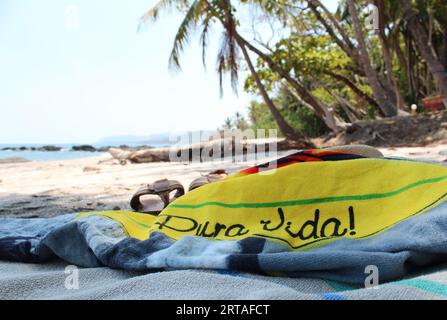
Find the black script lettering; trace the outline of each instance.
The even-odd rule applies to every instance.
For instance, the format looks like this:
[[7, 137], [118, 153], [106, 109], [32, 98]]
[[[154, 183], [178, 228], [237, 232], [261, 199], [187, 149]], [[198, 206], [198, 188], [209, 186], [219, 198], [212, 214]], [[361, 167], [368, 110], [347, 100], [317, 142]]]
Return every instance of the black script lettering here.
[[227, 226], [223, 224], [217, 223], [215, 229], [214, 237], [217, 237], [219, 234], [221, 230], [225, 230], [227, 227]]
[[[324, 222], [321, 228], [321, 237], [340, 237], [344, 236], [347, 232], [348, 231], [345, 227], [341, 233], [339, 231], [341, 224], [340, 220], [339, 220], [335, 218], [330, 218]], [[328, 236], [326, 235], [326, 231], [327, 227], [331, 224], [335, 225], [334, 226], [332, 234]]]
[[[307, 240], [312, 238], [316, 239], [320, 238], [318, 236], [318, 229], [317, 231], [319, 221], [320, 213], [319, 209], [316, 209], [314, 214], [314, 218], [313, 220], [309, 220], [305, 222], [300, 230], [300, 238], [304, 240]], [[308, 236], [305, 236], [304, 233], [307, 227], [310, 227], [312, 231], [310, 232]]]
[[[307, 240], [312, 238], [314, 239], [318, 239], [318, 229], [317, 231], [320, 214], [320, 211], [317, 209], [314, 214], [314, 218], [313, 220], [309, 220], [304, 223], [298, 231], [297, 233], [293, 233], [290, 229], [292, 225], [292, 222], [287, 222], [287, 226], [285, 230], [291, 237], [295, 238], [299, 238], [302, 240]], [[306, 236], [305, 237], [304, 233], [307, 227], [312, 227], [312, 231]]]
[[280, 219], [280, 221], [278, 225], [272, 228], [269, 227], [270, 223], [271, 225], [271, 220], [261, 220], [260, 223], [264, 225], [263, 228], [263, 230], [269, 231], [273, 231], [277, 230], [283, 226], [284, 222], [284, 213], [282, 209], [283, 208], [278, 208], [278, 212]]
[[218, 235], [221, 231], [226, 229], [226, 225], [220, 223], [216, 223], [216, 224], [212, 233], [207, 234], [206, 231], [207, 230], [209, 225], [209, 220], [202, 225], [199, 225], [199, 227], [196, 233], [196, 235], [204, 237], [217, 237]]
[[356, 236], [355, 225], [355, 219], [354, 210], [352, 206], [350, 206], [349, 209], [350, 227], [350, 231], [351, 229], [350, 235], [354, 236], [355, 234]]
[[199, 225], [199, 226], [197, 230], [196, 235], [204, 237], [213, 237], [215, 233], [213, 229], [213, 232], [209, 234], [206, 234], [206, 231], [209, 225], [209, 223], [208, 221], [203, 224], [204, 225]]
[[[154, 224], [159, 225], [158, 229], [161, 230], [165, 228], [180, 232], [190, 232], [194, 230], [198, 227], [198, 222], [193, 219], [185, 217], [170, 215], [166, 215], [166, 219], [162, 222], [163, 223], [157, 222]], [[179, 229], [174, 227], [177, 220], [182, 220], [191, 223], [191, 227], [189, 228], [183, 229]], [[169, 221], [169, 226], [168, 224]]]
[[[236, 224], [229, 227], [228, 228], [225, 233], [225, 236], [230, 237], [234, 237], [244, 235], [248, 233], [250, 233], [249, 232], [248, 228], [246, 231], [245, 228], [246, 227], [240, 224]], [[236, 230], [237, 231], [233, 234], [230, 233], [234, 230]], [[245, 232], [243, 231], [245, 230]]]

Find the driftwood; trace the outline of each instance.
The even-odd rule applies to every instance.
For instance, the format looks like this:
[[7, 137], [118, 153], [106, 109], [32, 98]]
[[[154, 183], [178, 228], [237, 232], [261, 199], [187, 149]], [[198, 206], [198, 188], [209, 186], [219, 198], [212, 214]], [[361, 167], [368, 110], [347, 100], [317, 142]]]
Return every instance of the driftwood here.
[[120, 164], [124, 165], [126, 164], [128, 159], [132, 152], [130, 151], [120, 149], [116, 148], [110, 148], [108, 151], [114, 159], [117, 159], [120, 163]]
[[[237, 142], [233, 139], [221, 139], [187, 146], [183, 146], [145, 149], [137, 151], [131, 151], [113, 148], [109, 149], [109, 153], [123, 164], [129, 161], [133, 163], [166, 162], [179, 162], [198, 161], [203, 162], [209, 160], [230, 157], [237, 157], [247, 156], [256, 152], [261, 153], [278, 150], [276, 151], [295, 149], [302, 149], [302, 145], [282, 139], [280, 140], [246, 140]], [[274, 145], [276, 142], [276, 148]]]

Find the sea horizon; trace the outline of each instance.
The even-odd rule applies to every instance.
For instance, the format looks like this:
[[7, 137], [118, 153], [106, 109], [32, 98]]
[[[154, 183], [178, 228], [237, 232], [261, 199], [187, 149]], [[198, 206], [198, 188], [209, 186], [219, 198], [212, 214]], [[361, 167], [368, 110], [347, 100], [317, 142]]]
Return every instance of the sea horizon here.
[[[132, 142], [122, 142], [118, 144], [98, 143], [89, 144], [87, 143], [15, 143], [0, 143], [0, 159], [17, 158], [22, 158], [31, 161], [40, 161], [63, 160], [77, 159], [101, 156], [109, 153], [102, 151], [78, 151], [72, 150], [72, 146], [91, 146], [97, 149], [108, 147], [114, 147], [118, 148], [121, 146], [126, 146], [132, 148], [148, 146], [148, 148], [152, 148], [168, 146], [169, 144], [164, 142], [162, 143], [156, 142], [144, 143]], [[56, 151], [52, 151], [30, 150], [30, 148], [41, 148], [47, 146], [52, 146], [61, 148], [61, 150]], [[5, 148], [11, 148], [18, 149], [24, 147], [28, 149], [24, 150], [1, 150]]]

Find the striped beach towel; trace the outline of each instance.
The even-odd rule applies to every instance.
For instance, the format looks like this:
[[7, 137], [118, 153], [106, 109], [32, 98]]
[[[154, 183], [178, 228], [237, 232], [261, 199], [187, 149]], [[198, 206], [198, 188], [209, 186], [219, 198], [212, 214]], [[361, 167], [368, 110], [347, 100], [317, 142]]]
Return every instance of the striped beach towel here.
[[0, 219], [0, 259], [41, 263], [56, 257], [77, 265], [87, 267], [105, 266], [128, 270], [208, 269], [244, 272], [276, 276], [317, 278], [356, 285], [364, 285], [366, 281], [377, 279], [381, 283], [398, 279], [410, 273], [447, 261], [447, 170], [445, 166], [398, 159], [374, 159], [339, 151], [306, 150], [270, 163], [246, 169], [223, 180], [196, 189], [174, 201], [157, 217], [133, 212], [113, 211], [73, 214], [47, 219]]

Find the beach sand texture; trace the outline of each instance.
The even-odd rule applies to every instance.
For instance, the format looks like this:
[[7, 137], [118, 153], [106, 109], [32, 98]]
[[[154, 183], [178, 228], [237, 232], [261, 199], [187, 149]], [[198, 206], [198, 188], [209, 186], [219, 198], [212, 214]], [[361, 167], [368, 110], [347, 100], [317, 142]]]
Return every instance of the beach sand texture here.
[[130, 210], [129, 201], [134, 192], [145, 185], [159, 179], [167, 178], [180, 181], [184, 186], [186, 191], [190, 182], [194, 179], [213, 170], [224, 168], [230, 172], [234, 172], [246, 167], [248, 163], [219, 162], [215, 164], [211, 163], [194, 163], [190, 164], [170, 163], [128, 164], [124, 166], [116, 163], [98, 163], [109, 158], [104, 157], [70, 160], [0, 164], [0, 217], [48, 217], [66, 213], [97, 210], [126, 209]]
[[[38, 162], [10, 163], [0, 163], [0, 217], [47, 217], [74, 212], [82, 212], [95, 210], [130, 209], [129, 204], [130, 198], [135, 191], [146, 184], [162, 178], [167, 178], [180, 181], [184, 186], [186, 191], [190, 182], [197, 177], [217, 169], [225, 169], [229, 172], [235, 172], [254, 163], [254, 161], [238, 163], [227, 162], [185, 164], [179, 163], [155, 163], [122, 165], [110, 162], [102, 162], [109, 157], [97, 157], [84, 159]], [[386, 156], [400, 156], [423, 160], [443, 161], [447, 159], [447, 144], [438, 144], [433, 146], [414, 148], [390, 148], [380, 149]]]

